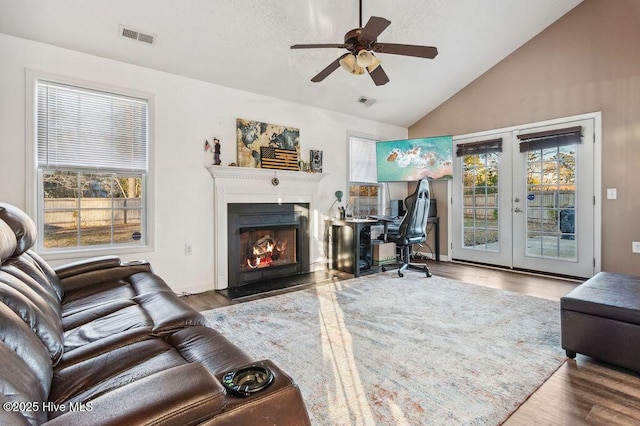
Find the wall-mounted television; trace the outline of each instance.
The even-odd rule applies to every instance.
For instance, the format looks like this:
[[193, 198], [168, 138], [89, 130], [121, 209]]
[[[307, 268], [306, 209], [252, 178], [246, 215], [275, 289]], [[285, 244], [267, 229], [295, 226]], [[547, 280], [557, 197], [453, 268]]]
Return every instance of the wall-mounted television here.
[[416, 181], [423, 178], [438, 180], [452, 179], [453, 173], [453, 149], [452, 136], [434, 137], [377, 142], [376, 147], [377, 181], [383, 182]]

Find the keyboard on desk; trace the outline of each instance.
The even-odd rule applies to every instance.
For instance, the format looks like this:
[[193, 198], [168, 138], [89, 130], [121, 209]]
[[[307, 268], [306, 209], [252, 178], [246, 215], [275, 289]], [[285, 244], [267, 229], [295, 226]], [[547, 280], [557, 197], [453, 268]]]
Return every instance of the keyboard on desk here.
[[370, 215], [369, 217], [376, 220], [383, 221], [391, 223], [401, 223], [403, 217], [392, 216], [380, 215]]

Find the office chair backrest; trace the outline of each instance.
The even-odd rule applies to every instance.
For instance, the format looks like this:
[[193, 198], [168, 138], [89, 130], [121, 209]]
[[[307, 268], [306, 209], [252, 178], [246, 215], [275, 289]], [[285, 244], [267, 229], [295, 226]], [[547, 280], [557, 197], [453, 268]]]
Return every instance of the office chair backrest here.
[[429, 181], [426, 179], [421, 179], [418, 184], [414, 193], [405, 199], [405, 203], [406, 213], [400, 225], [399, 230], [400, 234], [405, 236], [405, 238], [413, 240], [414, 244], [418, 239], [422, 243], [426, 238], [426, 227], [430, 203]]

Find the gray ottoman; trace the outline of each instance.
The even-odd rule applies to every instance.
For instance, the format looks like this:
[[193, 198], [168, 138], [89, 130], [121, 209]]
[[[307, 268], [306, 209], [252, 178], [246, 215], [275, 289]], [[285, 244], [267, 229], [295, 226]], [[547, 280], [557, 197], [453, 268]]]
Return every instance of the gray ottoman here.
[[573, 358], [579, 353], [619, 366], [640, 372], [640, 277], [613, 273], [602, 272], [585, 282], [561, 298], [561, 322], [562, 346], [568, 357]]

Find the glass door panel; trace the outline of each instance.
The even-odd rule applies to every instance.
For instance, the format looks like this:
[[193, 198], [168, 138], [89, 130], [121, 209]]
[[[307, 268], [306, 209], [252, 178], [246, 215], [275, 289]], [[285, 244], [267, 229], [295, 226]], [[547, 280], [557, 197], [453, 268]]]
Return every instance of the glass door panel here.
[[524, 152], [514, 149], [513, 166], [514, 179], [513, 192], [513, 227], [514, 267], [575, 276], [588, 277], [593, 275], [594, 250], [593, 221], [594, 210], [593, 203], [593, 119], [525, 130], [529, 133], [578, 126], [582, 127], [582, 137], [580, 141], [553, 147], [545, 146]]
[[[453, 242], [452, 246], [453, 258], [463, 260], [509, 266], [511, 265], [511, 214], [501, 215], [501, 211], [510, 209], [510, 196], [511, 174], [509, 166], [510, 158], [510, 147], [503, 142], [501, 151], [471, 153], [459, 156], [454, 163], [454, 177], [453, 193], [454, 197], [453, 210]], [[457, 139], [455, 144], [470, 144], [495, 139], [509, 140], [510, 134], [498, 133], [475, 138]]]

